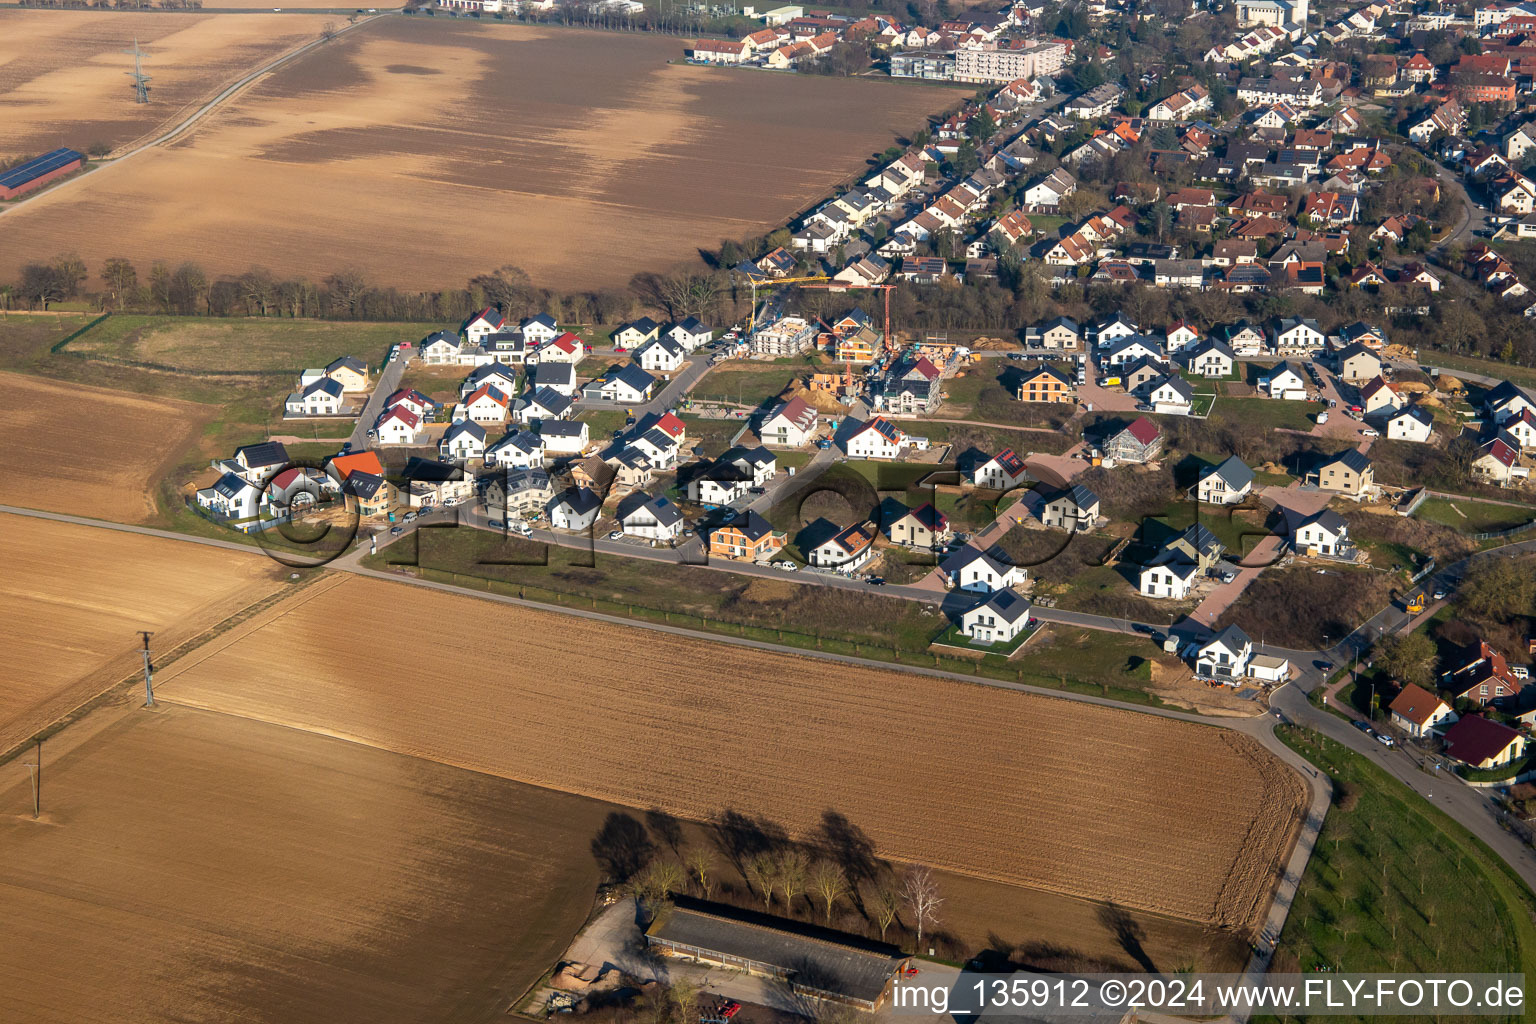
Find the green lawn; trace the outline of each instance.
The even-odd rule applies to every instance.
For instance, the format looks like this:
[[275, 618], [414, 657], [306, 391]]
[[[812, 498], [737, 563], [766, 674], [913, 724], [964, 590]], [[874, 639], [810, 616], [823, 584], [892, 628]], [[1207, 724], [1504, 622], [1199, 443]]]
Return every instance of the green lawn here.
[[1536, 972], [1536, 900], [1496, 855], [1461, 826], [1361, 756], [1311, 731], [1288, 725], [1278, 730], [1283, 740], [1331, 777], [1337, 791], [1278, 944], [1275, 971], [1309, 971], [1322, 967], [1351, 972]]
[[1291, 401], [1254, 397], [1237, 398], [1223, 397], [1217, 404], [1212, 416], [1213, 421], [1252, 425], [1268, 430], [1283, 428], [1309, 432], [1314, 425], [1315, 414], [1324, 406], [1318, 403], [1303, 401]]
[[1530, 386], [1536, 386], [1536, 368], [1467, 356], [1455, 355], [1435, 350], [1420, 351], [1422, 364], [1449, 368], [1452, 372], [1462, 370]]
[[697, 401], [720, 401], [756, 407], [784, 391], [793, 381], [809, 373], [809, 367], [802, 363], [798, 366], [782, 365], [760, 365], [746, 362], [723, 364], [712, 369], [695, 386], [689, 394]]
[[1495, 532], [1519, 526], [1536, 519], [1536, 508], [1525, 508], [1464, 499], [1449, 499], [1434, 497], [1425, 500], [1415, 512], [1415, 517], [1449, 526], [1463, 533]]
[[613, 431], [623, 429], [628, 415], [622, 410], [587, 410], [578, 414], [577, 419], [589, 424], [589, 436], [596, 443], [611, 437]]
[[323, 366], [343, 355], [354, 355], [376, 370], [383, 362], [390, 346], [400, 342], [416, 343], [444, 325], [400, 323], [368, 323], [262, 318], [206, 318], [136, 315], [114, 315], [67, 345], [66, 352], [173, 367], [196, 372], [297, 372], [305, 368]]

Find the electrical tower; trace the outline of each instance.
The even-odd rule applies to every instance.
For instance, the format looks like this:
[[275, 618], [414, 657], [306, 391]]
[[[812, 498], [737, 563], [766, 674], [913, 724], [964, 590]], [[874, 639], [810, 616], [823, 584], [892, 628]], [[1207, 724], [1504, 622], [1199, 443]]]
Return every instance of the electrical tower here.
[[148, 84], [151, 78], [143, 73], [141, 63], [142, 54], [135, 38], [133, 49], [126, 49], [120, 52], [133, 55], [135, 59], [134, 71], [125, 73], [133, 78], [136, 91], [136, 103], [147, 104], [149, 100], [149, 94]]
[[146, 706], [155, 707], [155, 701], [152, 686], [152, 675], [153, 669], [149, 644], [149, 639], [153, 633], [148, 631], [139, 631], [143, 641], [143, 667], [146, 691]]

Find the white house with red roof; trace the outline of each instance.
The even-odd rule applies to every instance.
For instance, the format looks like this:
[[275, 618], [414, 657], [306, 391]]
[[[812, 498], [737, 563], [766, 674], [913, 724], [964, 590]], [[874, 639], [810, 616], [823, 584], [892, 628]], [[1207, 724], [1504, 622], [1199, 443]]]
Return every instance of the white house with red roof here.
[[505, 328], [506, 322], [505, 317], [493, 307], [487, 307], [466, 319], [461, 326], [460, 333], [469, 344], [479, 346], [489, 335], [501, 332]]
[[1441, 681], [1442, 687], [1454, 693], [1457, 697], [1485, 706], [1491, 704], [1502, 706], [1516, 701], [1524, 683], [1513, 674], [1505, 656], [1485, 641], [1481, 641], [1468, 648], [1459, 666], [1444, 673]]
[[422, 418], [402, 403], [387, 410], [379, 419], [374, 429], [379, 444], [406, 445], [415, 443], [421, 427]]
[[476, 423], [500, 423], [507, 418], [509, 399], [507, 395], [493, 385], [487, 384], [479, 388], [461, 403], [462, 417]]
[[763, 444], [781, 447], [799, 447], [805, 444], [815, 435], [820, 417], [818, 411], [801, 397], [797, 396], [772, 409], [757, 430]]
[[568, 363], [573, 365], [579, 363], [585, 354], [585, 346], [580, 337], [570, 332], [564, 332], [542, 345], [538, 351], [536, 361], [540, 363]]
[[1000, 452], [976, 467], [972, 474], [972, 481], [978, 487], [996, 490], [1008, 490], [1024, 482], [1027, 477], [1027, 469], [1023, 460], [1011, 447]]
[[399, 389], [386, 398], [384, 404], [384, 409], [389, 410], [399, 406], [408, 410], [423, 420], [433, 409], [437, 408], [438, 403], [415, 389]]
[[1457, 716], [1450, 706], [1434, 694], [1410, 682], [1404, 686], [1389, 706], [1391, 722], [1412, 737], [1422, 737], [1438, 729], [1440, 725], [1456, 722]]
[[898, 458], [902, 450], [911, 443], [910, 438], [891, 421], [882, 416], [876, 416], [856, 428], [846, 436], [844, 446], [849, 457], [856, 458], [892, 460]]

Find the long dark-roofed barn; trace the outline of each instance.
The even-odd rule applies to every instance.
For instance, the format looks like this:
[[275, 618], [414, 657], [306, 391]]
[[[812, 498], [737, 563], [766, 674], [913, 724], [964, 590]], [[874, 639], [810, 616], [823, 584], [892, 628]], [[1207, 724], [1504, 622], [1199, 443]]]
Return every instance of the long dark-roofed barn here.
[[24, 163], [0, 175], [0, 200], [9, 200], [81, 168], [86, 160], [84, 155], [72, 149], [61, 148]]
[[649, 946], [661, 954], [729, 967], [755, 975], [779, 979], [802, 997], [840, 1002], [869, 1011], [877, 1009], [887, 996], [891, 984], [906, 958], [895, 948], [849, 936], [766, 918], [747, 912], [679, 898], [678, 904], [662, 909], [645, 934]]

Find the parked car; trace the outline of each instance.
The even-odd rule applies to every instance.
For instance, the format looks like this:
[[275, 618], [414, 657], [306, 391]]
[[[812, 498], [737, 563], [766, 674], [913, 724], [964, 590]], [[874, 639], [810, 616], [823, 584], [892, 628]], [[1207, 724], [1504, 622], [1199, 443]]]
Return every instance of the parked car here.
[[1383, 733], [1376, 733], [1375, 738], [1385, 746], [1390, 748], [1395, 746], [1395, 742], [1392, 737]]
[[1361, 431], [1362, 436], [1368, 438], [1376, 438], [1380, 436], [1379, 431], [1373, 428], [1367, 427]]
[[403, 533], [403, 527], [395, 526], [390, 529], [390, 535], [399, 535]]
[[1373, 731], [1369, 724], [1361, 720], [1356, 720], [1352, 722], [1353, 726], [1368, 735], [1372, 734]]
[[418, 518], [418, 513], [414, 511], [405, 513], [404, 518], [404, 522], [409, 523], [414, 521]]
[[486, 523], [490, 529], [499, 530], [505, 529], [505, 524], [502, 520], [496, 519], [491, 519]]
[[620, 540], [624, 535], [622, 531], [616, 530], [611, 532], [610, 532], [607, 539], [612, 540]]

